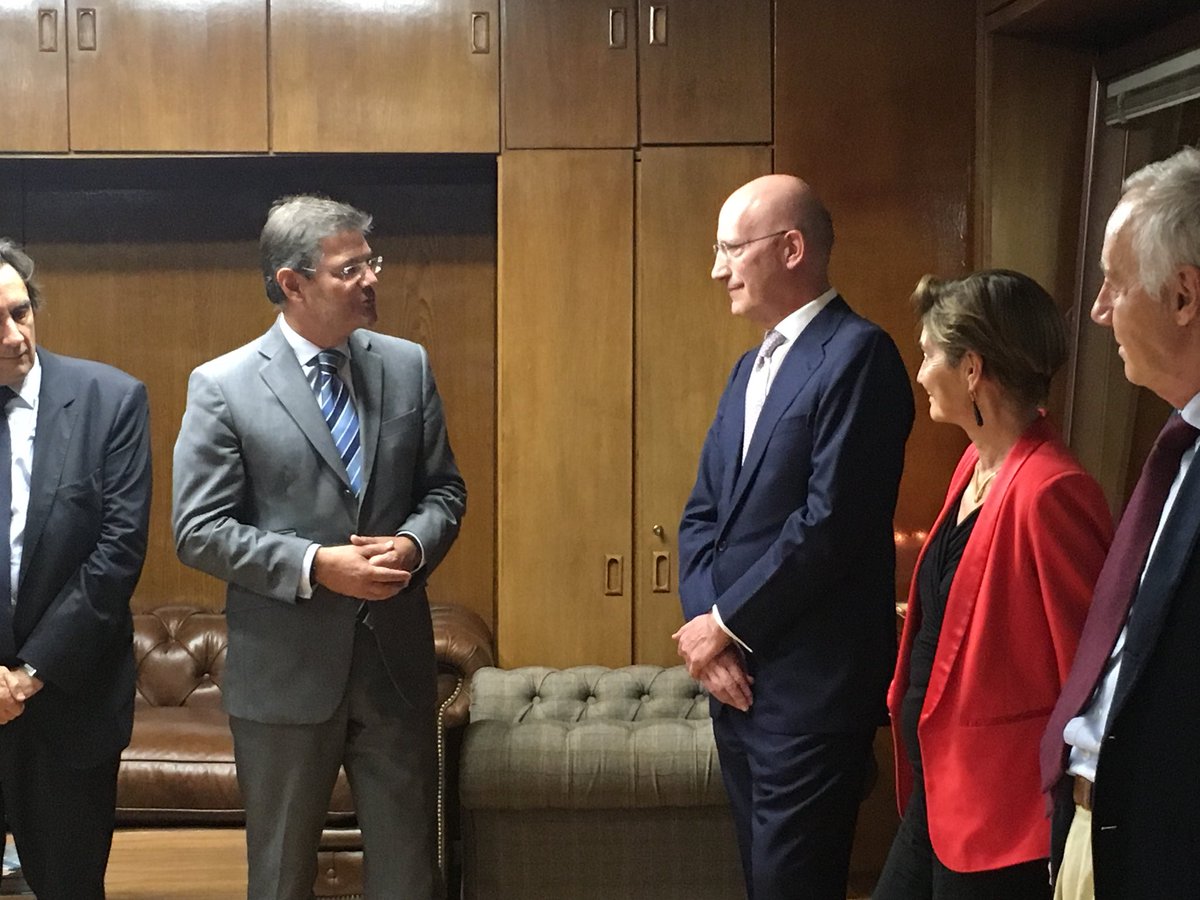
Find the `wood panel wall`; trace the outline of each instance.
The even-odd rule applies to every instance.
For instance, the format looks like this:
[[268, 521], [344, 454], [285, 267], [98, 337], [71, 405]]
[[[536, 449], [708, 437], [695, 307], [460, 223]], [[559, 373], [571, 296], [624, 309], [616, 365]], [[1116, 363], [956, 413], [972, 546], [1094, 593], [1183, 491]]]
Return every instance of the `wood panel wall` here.
[[47, 301], [37, 324], [39, 343], [54, 351], [106, 361], [145, 381], [151, 402], [154, 493], [148, 561], [134, 600], [136, 611], [181, 601], [219, 610], [223, 605], [223, 586], [177, 562], [170, 532], [171, 455], [186, 397], [186, 380], [193, 366], [255, 338], [269, 327], [277, 312], [264, 295], [258, 264], [257, 238], [271, 200], [284, 193], [317, 191], [345, 200], [375, 214], [372, 246], [386, 257], [381, 280], [379, 330], [416, 340], [428, 346], [445, 405], [452, 443], [469, 488], [469, 510], [459, 542], [430, 582], [433, 602], [460, 602], [491, 621], [493, 597], [494, 466], [495, 170], [493, 159], [474, 157], [420, 158], [327, 157], [319, 159], [0, 160], [0, 223], [25, 244], [38, 266]]
[[958, 0], [931, 0], [918, 4], [873, 0], [846, 0], [837, 4], [814, 0], [776, 0], [775, 169], [808, 179], [833, 214], [836, 235], [832, 279], [854, 309], [886, 328], [898, 344], [914, 380], [918, 416], [908, 447], [896, 521], [903, 528], [928, 528], [940, 508], [950, 473], [965, 443], [960, 430], [928, 421], [925, 392], [915, 385], [918, 329], [907, 300], [920, 277], [928, 271], [947, 278], [965, 273], [970, 265], [969, 220], [975, 116], [975, 8]]

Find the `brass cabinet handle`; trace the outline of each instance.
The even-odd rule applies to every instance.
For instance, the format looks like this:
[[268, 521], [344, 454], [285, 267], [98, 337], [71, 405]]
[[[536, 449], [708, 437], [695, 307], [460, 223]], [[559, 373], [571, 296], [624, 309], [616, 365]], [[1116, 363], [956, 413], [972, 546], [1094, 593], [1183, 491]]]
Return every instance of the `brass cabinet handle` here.
[[671, 560], [670, 553], [665, 551], [652, 551], [652, 581], [651, 590], [655, 593], [668, 593], [671, 589]]
[[488, 12], [472, 12], [470, 20], [470, 29], [471, 53], [476, 54], [490, 54], [490, 17]]
[[627, 13], [625, 7], [609, 7], [608, 36], [608, 45], [610, 49], [625, 49], [627, 45]]
[[77, 12], [77, 49], [81, 51], [95, 51], [97, 47], [97, 12], [95, 8], [79, 8]]
[[604, 596], [623, 596], [623, 555], [605, 555], [604, 582]]
[[661, 524], [655, 524], [652, 528], [652, 533], [660, 538], [664, 537], [665, 531]]
[[54, 9], [43, 8], [38, 10], [38, 28], [39, 52], [58, 52], [58, 11]]
[[666, 46], [668, 42], [667, 35], [667, 5], [651, 5], [649, 12], [649, 30], [648, 39], [649, 45]]

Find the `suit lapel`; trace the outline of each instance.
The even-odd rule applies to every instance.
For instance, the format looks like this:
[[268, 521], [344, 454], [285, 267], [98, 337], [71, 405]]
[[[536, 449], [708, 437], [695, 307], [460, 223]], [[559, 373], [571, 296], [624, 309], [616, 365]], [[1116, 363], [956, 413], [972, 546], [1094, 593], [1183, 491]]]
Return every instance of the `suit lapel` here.
[[1173, 602], [1177, 597], [1186, 568], [1193, 562], [1200, 525], [1200, 458], [1190, 466], [1152, 556], [1149, 560], [1129, 614], [1126, 638], [1117, 685], [1108, 722], [1114, 721], [1131, 688], [1138, 680], [1159, 639]]
[[360, 411], [360, 430], [363, 461], [362, 483], [364, 497], [372, 475], [376, 455], [382, 412], [382, 402], [384, 382], [383, 364], [378, 354], [372, 348], [369, 336], [357, 331], [350, 337], [351, 353], [351, 367], [355, 393]]
[[295, 354], [276, 323], [261, 340], [259, 351], [264, 360], [260, 375], [268, 388], [292, 418], [319, 455], [349, 488], [349, 479], [311, 387]]
[[[1046, 441], [1052, 432], [1044, 418], [1039, 418], [1025, 432], [1009, 452], [996, 476], [986, 502], [980, 507], [978, 516], [953, 578], [923, 711], [926, 715], [937, 706], [947, 685], [960, 653], [980, 595], [991, 547], [1013, 480], [1032, 453]], [[972, 446], [968, 458], [970, 463], [960, 468], [952, 485], [947, 505], [937, 527], [952, 527], [957, 520], [958, 499], [969, 484], [978, 455]]]
[[[729, 388], [729, 401], [724, 416], [725, 426], [720, 434], [721, 457], [729, 461], [729, 465], [724, 467], [720, 494], [722, 498], [732, 497], [735, 481], [740, 473], [745, 417], [745, 398], [747, 385], [756, 351], [749, 351], [739, 360]], [[727, 510], [730, 505], [726, 503], [721, 506]]]
[[18, 585], [22, 582], [37, 548], [62, 478], [71, 436], [77, 417], [75, 384], [68, 379], [59, 361], [53, 354], [39, 350], [38, 357], [43, 370], [38, 402], [34, 454]]
[[[848, 308], [840, 297], [834, 297], [824, 309], [805, 327], [789, 350], [771, 386], [756, 425], [747, 454], [736, 476], [729, 510], [735, 509], [752, 481], [761, 462], [772, 433], [782, 416], [794, 402], [825, 357], [825, 345], [835, 332]], [[741, 384], [741, 398], [738, 404], [744, 424], [745, 384], [744, 379]], [[740, 439], [735, 459], [741, 457], [741, 444]], [[737, 431], [740, 438], [745, 425]], [[748, 379], [750, 367], [746, 366]]]

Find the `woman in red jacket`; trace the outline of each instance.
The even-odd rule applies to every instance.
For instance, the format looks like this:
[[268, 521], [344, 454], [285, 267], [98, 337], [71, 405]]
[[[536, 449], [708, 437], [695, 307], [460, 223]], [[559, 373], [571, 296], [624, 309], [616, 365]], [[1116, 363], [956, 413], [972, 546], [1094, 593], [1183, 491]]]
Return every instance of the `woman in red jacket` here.
[[1063, 320], [1052, 298], [1034, 280], [1013, 271], [984, 271], [953, 282], [924, 277], [912, 298], [921, 318], [923, 361], [916, 379], [929, 395], [930, 418], [962, 427], [970, 442], [951, 480], [945, 504], [918, 558], [896, 671], [888, 696], [896, 750], [897, 788], [903, 819], [873, 898], [879, 900], [902, 898], [1028, 900], [1050, 896], [1047, 862], [1050, 831], [1038, 775], [1038, 741], [1069, 670], [1097, 578], [1111, 538], [1111, 517], [1102, 491], [1063, 445], [1041, 410], [1053, 375], [1067, 357]]

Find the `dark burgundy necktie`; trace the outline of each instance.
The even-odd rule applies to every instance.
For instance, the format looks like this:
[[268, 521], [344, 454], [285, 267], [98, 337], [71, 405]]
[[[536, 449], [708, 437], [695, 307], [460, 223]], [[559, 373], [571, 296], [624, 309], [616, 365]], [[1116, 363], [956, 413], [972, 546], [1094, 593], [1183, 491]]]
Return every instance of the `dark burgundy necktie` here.
[[1200, 433], [1175, 412], [1164, 426], [1151, 450], [1130, 500], [1122, 516], [1096, 585], [1094, 596], [1071, 670], [1041, 742], [1041, 770], [1044, 789], [1050, 790], [1061, 775], [1065, 748], [1062, 733], [1068, 721], [1078, 715], [1092, 695], [1128, 616], [1170, 488], [1177, 474], [1182, 456]]

